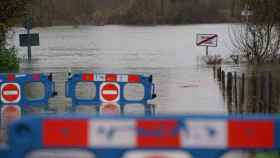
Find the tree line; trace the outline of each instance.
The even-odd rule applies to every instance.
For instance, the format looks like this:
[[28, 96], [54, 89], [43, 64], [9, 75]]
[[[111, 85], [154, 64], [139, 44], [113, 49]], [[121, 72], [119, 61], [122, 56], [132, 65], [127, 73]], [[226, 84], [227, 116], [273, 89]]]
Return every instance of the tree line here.
[[6, 43], [6, 38], [8, 29], [18, 23], [20, 18], [24, 16], [25, 16], [26, 10], [26, 5], [28, 1], [29, 0], [1, 0], [0, 3], [0, 73], [2, 72], [6, 72], [17, 71], [19, 68], [19, 63], [17, 57], [16, 50], [13, 48], [7, 48]]
[[176, 24], [199, 23], [204, 23], [225, 22], [232, 21], [230, 14], [230, 0], [101, 0], [47, 0], [33, 0], [28, 7], [29, 15], [33, 17], [35, 23], [40, 26], [63, 25], [93, 24], [97, 25], [110, 24]]

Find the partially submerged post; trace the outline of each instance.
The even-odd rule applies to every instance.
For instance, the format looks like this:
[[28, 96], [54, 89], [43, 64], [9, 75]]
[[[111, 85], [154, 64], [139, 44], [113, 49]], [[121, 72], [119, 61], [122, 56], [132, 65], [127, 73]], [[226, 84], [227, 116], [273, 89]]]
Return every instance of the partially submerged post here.
[[20, 46], [23, 47], [27, 47], [28, 55], [28, 61], [30, 62], [32, 58], [31, 47], [33, 46], [37, 46], [41, 45], [39, 43], [39, 35], [38, 33], [34, 34], [31, 34], [30, 30], [31, 30], [33, 26], [32, 25], [32, 19], [33, 18], [29, 17], [25, 20], [24, 25], [25, 30], [26, 28], [27, 34], [21, 34], [19, 35], [20, 41]]
[[233, 80], [233, 76], [231, 72], [228, 72], [227, 77], [227, 91], [228, 103], [227, 101], [228, 105], [229, 111], [231, 114], [232, 110], [232, 88]]
[[27, 37], [28, 35], [27, 40], [28, 57], [28, 61], [31, 61], [32, 56], [31, 53], [31, 38], [30, 31], [32, 28], [32, 19], [28, 17], [25, 22], [24, 26], [27, 31]]
[[217, 76], [219, 83], [221, 80], [221, 70], [222, 72], [221, 67], [219, 67], [217, 71]]
[[213, 74], [215, 80], [216, 78], [216, 66], [214, 64], [213, 69]]
[[222, 73], [221, 76], [222, 74], [222, 78], [221, 81], [222, 79], [222, 84], [223, 94], [225, 90], [225, 71], [220, 72]]
[[238, 96], [237, 87], [237, 82], [238, 84], [237, 79], [237, 72], [234, 72], [234, 98], [236, 111], [237, 111], [239, 110], [238, 105], [238, 97], [237, 94]]
[[243, 72], [242, 74], [241, 89], [241, 91], [240, 96], [241, 94], [240, 99], [240, 109], [241, 111], [239, 112], [243, 113], [243, 108], [245, 97], [245, 75]]

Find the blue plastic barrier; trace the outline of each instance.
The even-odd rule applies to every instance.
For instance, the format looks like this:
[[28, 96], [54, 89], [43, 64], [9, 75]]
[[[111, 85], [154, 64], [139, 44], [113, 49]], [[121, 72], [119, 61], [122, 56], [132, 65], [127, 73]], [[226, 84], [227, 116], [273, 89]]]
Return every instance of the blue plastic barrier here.
[[[154, 87], [152, 76], [147, 77], [142, 75], [115, 74], [88, 73], [82, 73], [76, 74], [71, 75], [65, 85], [66, 97], [72, 98], [72, 106], [74, 107], [82, 105], [93, 105], [97, 106], [101, 105], [105, 103], [115, 103], [119, 105], [132, 104], [148, 104], [148, 101], [153, 99], [156, 97], [155, 90], [155, 85]], [[144, 88], [144, 97], [139, 100], [129, 100], [125, 98], [124, 93], [124, 89], [127, 84], [141, 84]], [[97, 94], [92, 98], [79, 98], [76, 94], [76, 90], [77, 84], [83, 82], [89, 82], [94, 84], [96, 88], [95, 93]]]
[[[4, 105], [17, 105], [22, 107], [27, 106], [31, 106], [48, 105], [48, 103], [49, 99], [55, 95], [56, 95], [54, 82], [52, 80], [52, 74], [48, 75], [42, 74], [0, 74], [0, 105], [1, 108]], [[45, 95], [40, 98], [36, 99], [29, 99], [24, 90], [25, 86], [30, 83], [37, 83], [37, 82], [41, 83], [44, 87], [44, 94]]]
[[133, 151], [181, 151], [190, 153], [195, 158], [217, 158], [229, 151], [274, 151], [280, 149], [280, 117], [276, 116], [196, 116], [193, 115], [177, 117], [168, 116], [156, 117], [97, 117], [75, 116], [52, 116], [29, 118], [23, 119], [10, 126], [8, 138], [8, 148], [0, 150], [0, 157], [11, 158], [22, 158], [31, 152], [43, 149], [51, 150], [54, 149], [80, 149], [92, 152], [98, 158], [121, 158], [126, 152]]

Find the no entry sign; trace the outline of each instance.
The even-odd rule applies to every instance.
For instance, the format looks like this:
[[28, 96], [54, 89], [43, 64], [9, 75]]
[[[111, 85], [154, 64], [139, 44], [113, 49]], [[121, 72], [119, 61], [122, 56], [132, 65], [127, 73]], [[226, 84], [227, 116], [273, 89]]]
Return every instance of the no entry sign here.
[[199, 46], [215, 47], [217, 47], [218, 39], [218, 35], [216, 34], [197, 34], [196, 45]]
[[18, 103], [20, 101], [21, 97], [21, 92], [19, 84], [15, 83], [6, 83], [1, 86], [1, 100], [2, 102], [7, 104], [8, 103]]
[[106, 103], [111, 102], [109, 103], [114, 103], [118, 101], [119, 101], [120, 97], [120, 86], [116, 83], [110, 83], [106, 82], [102, 84], [100, 88], [100, 95], [101, 101], [105, 102]]
[[16, 120], [21, 118], [21, 108], [19, 106], [15, 105], [6, 105], [2, 107], [1, 112], [1, 123], [2, 127], [6, 127], [8, 125], [12, 122]]

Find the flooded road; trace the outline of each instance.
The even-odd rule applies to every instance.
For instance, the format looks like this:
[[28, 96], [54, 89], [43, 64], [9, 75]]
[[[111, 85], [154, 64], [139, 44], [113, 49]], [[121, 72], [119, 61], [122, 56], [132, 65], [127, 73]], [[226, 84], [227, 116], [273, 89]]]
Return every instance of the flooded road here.
[[[40, 33], [40, 47], [33, 47], [33, 62], [29, 64], [25, 62], [21, 64], [21, 72], [53, 72], [55, 76], [59, 93], [58, 97], [51, 101], [51, 105], [58, 105], [62, 107], [68, 105], [69, 101], [63, 97], [64, 81], [68, 70], [72, 70], [72, 72], [88, 71], [103, 72], [138, 73], [153, 74], [157, 88], [158, 98], [152, 102], [157, 106], [156, 113], [225, 113], [226, 109], [217, 85], [213, 79], [212, 74], [212, 68], [205, 65], [197, 60], [198, 56], [205, 55], [205, 47], [196, 47], [195, 43], [196, 33], [217, 33], [219, 36], [219, 44], [218, 48], [210, 48], [210, 54], [219, 54], [226, 56], [231, 53], [228, 48], [228, 39], [227, 35], [230, 25], [226, 24], [217, 24], [215, 25], [199, 25], [177, 26], [162, 26], [140, 27], [116, 26], [81, 26], [77, 28], [70, 26], [36, 28], [31, 31]], [[26, 30], [22, 28], [15, 28], [12, 39], [10, 43], [19, 49], [19, 55], [23, 58], [27, 57], [26, 48], [19, 48], [18, 35]]]
[[[227, 24], [217, 24], [214, 25], [164, 26], [140, 27], [116, 26], [81, 26], [77, 28], [69, 26], [37, 28], [31, 31], [35, 33], [40, 33], [40, 41], [41, 47], [32, 47], [33, 63], [21, 62], [21, 72], [35, 72], [54, 73], [54, 79], [56, 83], [58, 94], [56, 98], [51, 100], [50, 107], [57, 109], [59, 113], [64, 111], [70, 105], [70, 101], [64, 97], [64, 86], [68, 71], [76, 72], [89, 71], [111, 73], [130, 73], [153, 74], [158, 96], [153, 102], [156, 106], [156, 114], [172, 114], [215, 113], [222, 114], [227, 113], [227, 109], [217, 83], [213, 79], [212, 67], [208, 67], [203, 63], [198, 61], [198, 57], [205, 54], [205, 47], [196, 47], [195, 43], [196, 33], [215, 33], [219, 35], [219, 44], [218, 48], [209, 48], [210, 54], [219, 54], [223, 56], [227, 56], [231, 53], [228, 47], [229, 40], [227, 34], [230, 26]], [[10, 44], [18, 48], [20, 57], [25, 59], [27, 55], [26, 48], [19, 48], [18, 34], [26, 32], [23, 28], [14, 28]], [[139, 114], [144, 113], [142, 106], [126, 106], [125, 114]], [[224, 157], [248, 157], [239, 152], [234, 154], [230, 154]]]

